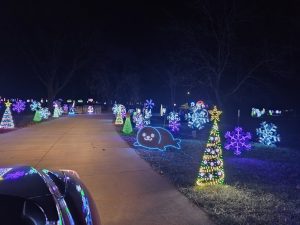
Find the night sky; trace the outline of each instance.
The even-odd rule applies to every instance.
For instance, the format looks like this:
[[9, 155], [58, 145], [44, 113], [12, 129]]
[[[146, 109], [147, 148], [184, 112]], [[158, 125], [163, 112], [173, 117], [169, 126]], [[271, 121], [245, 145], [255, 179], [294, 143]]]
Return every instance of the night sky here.
[[[201, 77], [200, 73], [195, 72], [198, 56], [193, 55], [195, 49], [213, 50], [215, 46], [209, 35], [208, 17], [201, 11], [206, 3], [210, 2], [211, 12], [216, 18], [223, 13], [223, 6], [232, 7], [237, 19], [232, 23], [231, 50], [232, 59], [226, 70], [226, 75], [222, 82], [225, 90], [229, 88], [232, 81], [238, 73], [244, 73], [260, 58], [272, 59], [270, 63], [261, 67], [254, 72], [259, 81], [253, 81], [243, 87], [233, 98], [236, 104], [257, 105], [271, 104], [275, 107], [296, 107], [298, 101], [296, 97], [299, 81], [299, 49], [300, 32], [299, 3], [292, 1], [277, 2], [273, 1], [205, 1], [99, 1], [93, 4], [82, 1], [40, 1], [9, 1], [9, 3], [0, 2], [0, 81], [1, 85], [0, 96], [27, 98], [38, 98], [47, 96], [46, 90], [33, 71], [30, 60], [27, 55], [30, 51], [42, 58], [48, 53], [44, 51], [57, 37], [64, 40], [61, 62], [66, 69], [71, 57], [78, 53], [77, 49], [78, 43], [85, 42], [83, 52], [84, 64], [76, 73], [70, 82], [57, 96], [61, 98], [85, 98], [92, 97], [102, 100], [130, 101], [131, 96], [117, 97], [137, 87], [136, 94], [141, 101], [151, 98], [160, 103], [170, 104], [170, 93], [166, 76], [168, 70], [176, 65], [177, 72], [194, 77]], [[182, 83], [178, 84], [175, 102], [182, 103], [191, 100], [204, 99], [211, 103], [216, 103], [210, 89], [203, 84], [190, 88], [191, 96], [185, 96], [189, 86]], [[95, 74], [101, 77], [105, 76], [110, 85], [105, 94], [96, 94], [89, 88]]]

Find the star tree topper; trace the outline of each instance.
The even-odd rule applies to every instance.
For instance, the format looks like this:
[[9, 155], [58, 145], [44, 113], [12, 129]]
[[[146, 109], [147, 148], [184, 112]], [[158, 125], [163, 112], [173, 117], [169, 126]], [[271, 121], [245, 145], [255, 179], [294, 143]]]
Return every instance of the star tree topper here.
[[12, 103], [11, 104], [9, 100], [7, 100], [7, 103], [6, 101], [5, 105], [8, 109], [10, 107]]
[[215, 122], [219, 122], [220, 120], [220, 116], [222, 112], [223, 111], [218, 111], [217, 107], [215, 105], [213, 109], [214, 110], [209, 110], [209, 112], [211, 115], [211, 121]]

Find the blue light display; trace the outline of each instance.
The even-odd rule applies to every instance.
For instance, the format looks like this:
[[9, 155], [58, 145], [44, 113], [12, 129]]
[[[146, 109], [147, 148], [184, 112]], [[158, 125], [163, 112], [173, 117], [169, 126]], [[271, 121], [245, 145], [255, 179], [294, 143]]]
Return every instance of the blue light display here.
[[272, 123], [268, 123], [265, 121], [260, 124], [260, 128], [257, 128], [256, 131], [259, 138], [259, 142], [265, 145], [270, 146], [276, 146], [275, 143], [280, 142], [280, 136], [281, 135], [277, 134], [277, 126]]
[[138, 140], [133, 144], [136, 146], [140, 146], [147, 149], [164, 151], [169, 147], [180, 149], [180, 145], [181, 141], [180, 139], [175, 139], [171, 133], [167, 130], [163, 128], [159, 127], [155, 127], [147, 126], [148, 127], [144, 127], [138, 131], [136, 140]]

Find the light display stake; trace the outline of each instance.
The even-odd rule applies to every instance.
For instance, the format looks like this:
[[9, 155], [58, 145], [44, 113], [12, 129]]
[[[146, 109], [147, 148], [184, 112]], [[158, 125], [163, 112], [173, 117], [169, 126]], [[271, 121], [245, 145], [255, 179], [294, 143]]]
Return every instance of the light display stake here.
[[172, 132], [176, 132], [179, 131], [180, 124], [179, 120], [180, 122], [180, 118], [178, 113], [173, 111], [172, 113], [171, 111], [167, 117], [168, 122], [169, 120], [169, 128], [170, 128]]
[[18, 113], [20, 113], [25, 110], [26, 106], [26, 102], [21, 100], [19, 100], [12, 104], [12, 107], [13, 105], [12, 110]]
[[265, 121], [260, 124], [260, 128], [257, 128], [256, 131], [259, 138], [259, 142], [265, 145], [270, 146], [276, 146], [275, 143], [280, 142], [280, 136], [281, 135], [277, 134], [277, 126], [272, 123], [268, 123]]
[[223, 184], [225, 175], [224, 173], [223, 164], [222, 149], [221, 142], [218, 125], [219, 117], [222, 112], [217, 110], [215, 105], [214, 109], [209, 111], [211, 115], [211, 120], [213, 121], [213, 125], [208, 139], [201, 164], [199, 171], [198, 177], [196, 181], [196, 185], [201, 186], [206, 185], [210, 185]]
[[126, 134], [131, 134], [133, 132], [130, 116], [129, 112], [126, 116], [126, 119], [123, 127], [122, 132]]
[[15, 127], [10, 108], [11, 104], [8, 99], [8, 101], [5, 104], [6, 108], [4, 113], [0, 124], [0, 128], [7, 129], [13, 129]]
[[250, 140], [251, 140], [251, 136], [250, 132], [244, 132], [242, 128], [241, 127], [237, 127], [233, 130], [235, 131], [227, 131], [225, 135], [226, 141], [225, 145], [225, 149], [229, 150], [233, 150], [235, 155], [239, 155], [245, 150], [249, 150], [251, 149], [251, 145]]

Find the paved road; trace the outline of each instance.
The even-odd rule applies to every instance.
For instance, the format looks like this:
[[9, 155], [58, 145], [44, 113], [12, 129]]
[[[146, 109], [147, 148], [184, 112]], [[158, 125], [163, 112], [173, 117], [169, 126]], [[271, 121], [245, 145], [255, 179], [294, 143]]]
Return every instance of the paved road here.
[[28, 164], [40, 168], [61, 169], [75, 169], [92, 194], [99, 209], [103, 225], [208, 225], [212, 224], [204, 212], [197, 208], [182, 195], [163, 177], [154, 172], [149, 165], [136, 154], [118, 135], [110, 119], [101, 119], [97, 116], [78, 116], [71, 118], [62, 118], [4, 134], [0, 134], [0, 166], [15, 164]]

